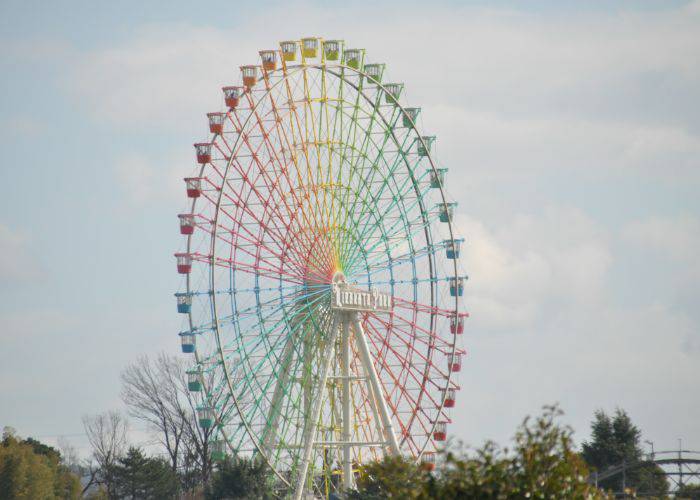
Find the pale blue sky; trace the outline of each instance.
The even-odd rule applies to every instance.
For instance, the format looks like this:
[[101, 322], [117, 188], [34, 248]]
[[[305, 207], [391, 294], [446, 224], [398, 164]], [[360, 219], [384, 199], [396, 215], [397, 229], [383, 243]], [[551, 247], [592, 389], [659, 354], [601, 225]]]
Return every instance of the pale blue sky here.
[[273, 47], [281, 39], [311, 35], [342, 38], [367, 49], [370, 59], [386, 62], [391, 79], [405, 82], [408, 103], [423, 107], [422, 127], [437, 136], [438, 160], [450, 168], [450, 193], [460, 204], [458, 221], [469, 244], [465, 266], [471, 278], [465, 299], [472, 314], [464, 340], [470, 355], [464, 365], [452, 434], [474, 445], [491, 438], [504, 442], [524, 415], [559, 400], [580, 441], [586, 437], [593, 410], [625, 407], [658, 449], [674, 446], [678, 437], [700, 450], [700, 313], [697, 306], [700, 287], [700, 2], [443, 2], [431, 7], [415, 2], [332, 4], [317, 2], [210, 2], [199, 8], [188, 2], [4, 2], [0, 6], [0, 140], [4, 194], [0, 201], [0, 312], [3, 316], [0, 423], [48, 440], [65, 433], [82, 448], [80, 415], [119, 407], [119, 371], [139, 354], [177, 353], [180, 324], [172, 295], [180, 284], [171, 254], [181, 246], [176, 216], [186, 206], [181, 178], [193, 171], [191, 143], [205, 136], [205, 113], [220, 107], [219, 87], [238, 78], [237, 66], [256, 59], [258, 49]]

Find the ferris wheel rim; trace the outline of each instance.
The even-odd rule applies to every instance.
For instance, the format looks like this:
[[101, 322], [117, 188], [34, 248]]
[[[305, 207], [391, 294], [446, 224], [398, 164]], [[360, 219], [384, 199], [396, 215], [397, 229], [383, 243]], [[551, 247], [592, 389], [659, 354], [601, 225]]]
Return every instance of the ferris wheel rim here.
[[[341, 64], [305, 64], [291, 66], [293, 72], [288, 74], [285, 66], [275, 71], [284, 72], [284, 76], [272, 86], [266, 89], [263, 95], [258, 97], [253, 109], [257, 109], [265, 98], [269, 96], [273, 88], [285, 82], [295, 74], [310, 69], [315, 69], [333, 74], [344, 83], [352, 87], [363, 97], [373, 106], [372, 102], [362, 91], [361, 87], [356, 86], [345, 78], [344, 72], [349, 70], [365, 78], [371, 78], [367, 74], [357, 68]], [[231, 374], [223, 352], [221, 334], [219, 326], [216, 294], [212, 294], [213, 325], [219, 357], [231, 396], [237, 411], [241, 413], [231, 378]], [[242, 419], [246, 431], [259, 453], [280, 478], [287, 484], [289, 483], [271, 462], [261, 448], [256, 437], [246, 421]], [[216, 290], [216, 274], [212, 270], [216, 253], [216, 240], [212, 238], [210, 248], [209, 258], [210, 276], [210, 290]], [[225, 180], [235, 158], [235, 152], [241, 139], [240, 134], [231, 148], [232, 153], [227, 161], [223, 176]], [[412, 131], [425, 148], [426, 144], [413, 119], [409, 116]], [[428, 150], [426, 156], [432, 172], [437, 173], [437, 168], [433, 159], [433, 154]], [[390, 130], [394, 141], [399, 142], [390, 125], [382, 114], [377, 113], [386, 128]], [[217, 200], [214, 223], [218, 220], [223, 191], [220, 190]], [[447, 220], [450, 239], [454, 241], [456, 237], [453, 228], [453, 220]], [[440, 198], [443, 204], [448, 203], [443, 185], [439, 186]], [[394, 106], [400, 109], [400, 114], [407, 116], [404, 106], [395, 98]], [[460, 314], [459, 299], [455, 297], [454, 314]], [[243, 130], [254, 117], [251, 111], [241, 129]], [[453, 277], [459, 276], [456, 259], [453, 263]], [[445, 387], [449, 387], [453, 372], [449, 369]], [[452, 333], [454, 341], [451, 353], [457, 352], [456, 343], [456, 333]], [[371, 82], [386, 93], [386, 88], [381, 82]], [[427, 439], [422, 449], [416, 460], [420, 459], [429, 442]], [[444, 409], [445, 393], [442, 395], [439, 410]], [[192, 236], [188, 236], [187, 251], [191, 250], [190, 244]], [[187, 291], [191, 292], [189, 274], [187, 280]], [[338, 74], [328, 70], [333, 68], [341, 69]], [[190, 327], [194, 328], [191, 314], [189, 314]], [[205, 166], [200, 167], [200, 177], [203, 176]], [[437, 422], [433, 422], [430, 434], [434, 431]], [[192, 213], [197, 202], [196, 198], [192, 203]], [[266, 76], [261, 76], [256, 83], [264, 80]], [[225, 113], [228, 117], [233, 111], [229, 110]], [[226, 438], [225, 429], [219, 429]], [[404, 158], [404, 166], [410, 167]], [[199, 361], [199, 353], [195, 353]], [[231, 444], [227, 438], [226, 443]]]

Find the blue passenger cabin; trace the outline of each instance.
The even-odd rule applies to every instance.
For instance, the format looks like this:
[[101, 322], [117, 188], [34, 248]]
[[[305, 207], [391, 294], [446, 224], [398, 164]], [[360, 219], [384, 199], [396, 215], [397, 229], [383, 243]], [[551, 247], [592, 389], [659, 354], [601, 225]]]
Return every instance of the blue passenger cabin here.
[[444, 223], [451, 222], [453, 219], [455, 207], [456, 207], [458, 203], [452, 202], [450, 203], [444, 203], [440, 204], [439, 213], [439, 220]]
[[454, 297], [459, 296], [463, 296], [464, 280], [463, 276], [458, 278], [450, 278], [450, 295]]
[[447, 259], [455, 260], [460, 257], [461, 244], [463, 240], [455, 239], [450, 239], [448, 240], [444, 240], [444, 244], [446, 249], [446, 255]]
[[177, 309], [178, 313], [187, 314], [191, 312], [192, 296], [187, 293], [175, 293], [177, 304]]
[[195, 352], [195, 345], [196, 347], [195, 336], [190, 332], [185, 332], [181, 333], [180, 332], [181, 342], [182, 353], [191, 353]]

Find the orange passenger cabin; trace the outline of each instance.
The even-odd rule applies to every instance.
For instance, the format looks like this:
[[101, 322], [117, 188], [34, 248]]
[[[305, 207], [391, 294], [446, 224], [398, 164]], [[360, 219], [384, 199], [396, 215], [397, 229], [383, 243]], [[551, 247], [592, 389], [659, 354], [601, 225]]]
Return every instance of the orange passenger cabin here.
[[239, 105], [240, 99], [244, 91], [244, 88], [239, 86], [229, 86], [221, 88], [224, 94], [226, 106], [231, 109], [235, 109]]
[[223, 127], [224, 121], [226, 114], [219, 112], [209, 113], [208, 112], [207, 117], [208, 117], [209, 129], [211, 133], [219, 135], [223, 133]]
[[258, 78], [258, 66], [250, 65], [240, 67], [241, 70], [243, 85], [249, 89], [253, 87], [257, 82]]
[[277, 69], [277, 55], [276, 51], [272, 50], [265, 50], [259, 52], [261, 59], [263, 68], [266, 72], [273, 71]]

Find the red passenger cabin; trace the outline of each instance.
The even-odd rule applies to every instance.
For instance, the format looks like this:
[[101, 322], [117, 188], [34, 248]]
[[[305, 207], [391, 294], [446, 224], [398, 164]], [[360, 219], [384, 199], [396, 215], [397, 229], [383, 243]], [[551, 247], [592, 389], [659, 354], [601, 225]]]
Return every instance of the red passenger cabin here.
[[449, 368], [451, 372], [460, 372], [462, 363], [462, 352], [457, 352], [450, 355], [450, 359]]
[[451, 408], [455, 406], [456, 396], [456, 390], [453, 388], [449, 388], [446, 392], [446, 398], [445, 396], [444, 406], [448, 408]]
[[190, 198], [196, 198], [200, 197], [201, 193], [201, 178], [185, 178], [187, 195]]
[[192, 258], [190, 254], [186, 253], [176, 253], [175, 255], [177, 263], [177, 270], [179, 274], [188, 274], [191, 272], [192, 264]]
[[446, 422], [437, 422], [433, 434], [433, 438], [437, 441], [445, 441], [447, 436], [446, 431]]
[[179, 214], [178, 217], [180, 221], [180, 233], [184, 235], [189, 235], [193, 234], [195, 226], [195, 220], [193, 214]]
[[211, 152], [212, 144], [210, 143], [196, 143], [194, 145], [196, 152], [196, 156], [198, 164], [206, 164], [210, 162], [212, 158]]
[[450, 332], [453, 334], [462, 334], [464, 330], [464, 319], [466, 316], [466, 314], [462, 313], [460, 314], [451, 316], [450, 321]]

